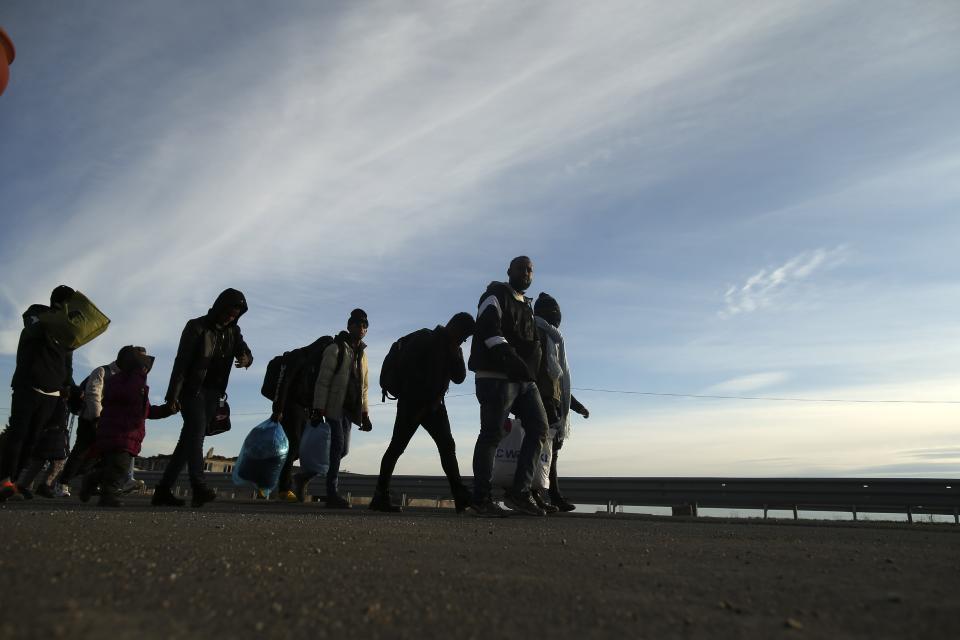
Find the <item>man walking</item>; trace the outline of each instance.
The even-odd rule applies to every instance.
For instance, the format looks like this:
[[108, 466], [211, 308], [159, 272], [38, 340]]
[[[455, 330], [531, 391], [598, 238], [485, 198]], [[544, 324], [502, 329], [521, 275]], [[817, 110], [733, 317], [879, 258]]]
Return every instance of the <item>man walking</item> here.
[[[351, 508], [349, 501], [338, 493], [340, 463], [349, 451], [350, 436], [352, 424], [358, 424], [361, 431], [371, 431], [372, 427], [368, 411], [368, 371], [366, 345], [363, 341], [369, 326], [366, 312], [361, 309], [354, 309], [348, 319], [346, 331], [341, 331], [324, 351], [315, 386], [311, 419], [312, 424], [324, 419], [330, 428], [330, 463], [326, 478], [326, 506], [332, 508]], [[307, 484], [312, 477], [308, 472], [295, 475], [294, 490], [297, 498], [302, 501]]]
[[232, 364], [239, 368], [247, 368], [253, 363], [253, 357], [236, 322], [248, 309], [244, 295], [238, 290], [228, 288], [219, 295], [206, 315], [189, 320], [183, 330], [166, 395], [167, 406], [173, 414], [182, 409], [183, 426], [175, 449], [152, 498], [152, 504], [158, 506], [183, 506], [185, 502], [172, 494], [172, 488], [183, 468], [187, 467], [192, 489], [192, 507], [198, 507], [215, 499], [217, 494], [204, 483], [203, 443], [207, 427], [217, 410], [219, 402], [226, 392]]
[[460, 345], [474, 333], [475, 322], [470, 314], [463, 312], [453, 316], [446, 326], [438, 326], [432, 330], [424, 328], [401, 339], [396, 357], [400, 360], [394, 364], [396, 377], [397, 412], [392, 439], [382, 459], [376, 491], [370, 505], [371, 510], [394, 512], [402, 508], [392, 504], [389, 490], [390, 480], [397, 462], [419, 426], [422, 425], [434, 441], [440, 454], [442, 468], [450, 484], [457, 511], [461, 514], [469, 505], [469, 493], [462, 483], [455, 451], [455, 445], [444, 401], [450, 381], [461, 385], [467, 373]]
[[505, 513], [491, 498], [493, 464], [497, 447], [504, 434], [504, 423], [510, 412], [518, 416], [526, 434], [519, 453], [513, 487], [505, 493], [505, 503], [510, 509], [530, 515], [545, 515], [530, 495], [535, 463], [546, 440], [547, 417], [534, 380], [542, 355], [530, 299], [522, 295], [532, 284], [533, 264], [529, 257], [521, 256], [511, 261], [508, 271], [508, 282], [491, 282], [479, 302], [475, 334], [472, 342], [468, 368], [476, 373], [476, 391], [481, 413], [481, 424], [473, 459], [474, 482], [473, 507], [478, 516], [501, 517]]

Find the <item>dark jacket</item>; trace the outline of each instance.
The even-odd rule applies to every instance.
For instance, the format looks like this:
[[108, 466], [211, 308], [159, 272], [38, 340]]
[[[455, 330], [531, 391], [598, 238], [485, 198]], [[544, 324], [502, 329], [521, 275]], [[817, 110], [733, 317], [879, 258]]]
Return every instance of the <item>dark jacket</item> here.
[[541, 352], [530, 299], [517, 292], [505, 282], [492, 282], [480, 299], [476, 324], [469, 361], [469, 370], [477, 372], [478, 377], [490, 377], [521, 381], [534, 381], [540, 364]]
[[67, 390], [74, 386], [73, 379], [73, 352], [55, 341], [48, 335], [39, 322], [39, 314], [50, 309], [42, 305], [33, 305], [23, 314], [24, 326], [19, 341], [16, 358], [16, 366], [11, 383], [12, 389], [38, 389], [48, 392], [53, 392]]
[[445, 394], [451, 381], [459, 385], [465, 380], [466, 372], [463, 355], [459, 346], [452, 346], [446, 327], [438, 325], [434, 330], [424, 328], [407, 336], [403, 340], [399, 366], [399, 397], [417, 407], [423, 406], [439, 401]]
[[[183, 330], [165, 398], [169, 401], [178, 401], [183, 397], [195, 396], [201, 389], [207, 389], [222, 395], [226, 390], [234, 358], [246, 355], [252, 363], [252, 355], [237, 324], [240, 318], [248, 309], [245, 298], [241, 292], [234, 289], [226, 289], [217, 298], [212, 307], [205, 316], [189, 320]], [[235, 321], [225, 326], [217, 326], [216, 319], [223, 310], [232, 307], [239, 307], [241, 311]]]
[[323, 354], [325, 348], [331, 343], [329, 336], [319, 338], [308, 346], [297, 349], [285, 354], [283, 364], [283, 373], [279, 383], [273, 406], [274, 411], [280, 413], [284, 412], [288, 404], [293, 403], [299, 404], [308, 409], [312, 403], [315, 380]]
[[126, 452], [134, 456], [139, 454], [145, 434], [145, 419], [164, 419], [173, 414], [166, 405], [151, 406], [149, 400], [149, 390], [146, 373], [139, 371], [120, 371], [109, 378], [105, 385], [102, 402], [102, 411], [96, 432], [95, 449], [97, 454], [120, 452]]

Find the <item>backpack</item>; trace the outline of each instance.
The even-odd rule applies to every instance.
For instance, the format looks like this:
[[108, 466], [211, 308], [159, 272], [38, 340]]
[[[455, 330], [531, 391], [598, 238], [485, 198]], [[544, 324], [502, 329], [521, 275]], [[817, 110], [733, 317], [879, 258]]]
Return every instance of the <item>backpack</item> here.
[[280, 384], [282, 381], [282, 376], [285, 371], [285, 360], [291, 352], [284, 352], [284, 354], [273, 357], [268, 363], [266, 369], [261, 389], [261, 394], [267, 399], [272, 401], [275, 400]]
[[[286, 352], [271, 359], [267, 366], [260, 394], [269, 400], [275, 401], [287, 375], [293, 376], [286, 388], [288, 398], [309, 409], [312, 405], [314, 389], [324, 350], [335, 341], [332, 336], [323, 336], [310, 345]], [[338, 352], [337, 370], [342, 365], [343, 349]]]
[[380, 379], [380, 384], [382, 391], [382, 403], [387, 399], [396, 400], [399, 396], [402, 378], [401, 373], [401, 366], [403, 354], [403, 346], [411, 337], [425, 331], [429, 332], [429, 329], [421, 329], [399, 339], [392, 344], [381, 366]]

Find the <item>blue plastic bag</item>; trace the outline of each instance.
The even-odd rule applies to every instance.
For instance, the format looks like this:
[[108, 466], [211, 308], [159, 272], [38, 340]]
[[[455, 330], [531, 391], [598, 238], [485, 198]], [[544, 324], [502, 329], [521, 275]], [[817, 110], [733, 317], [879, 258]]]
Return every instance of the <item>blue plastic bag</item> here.
[[308, 421], [304, 428], [300, 446], [300, 466], [302, 471], [316, 474], [324, 477], [329, 469], [330, 441], [331, 436], [330, 427], [324, 420], [314, 426]]
[[262, 490], [268, 494], [277, 486], [283, 466], [289, 451], [289, 443], [281, 425], [268, 419], [252, 429], [245, 439], [232, 474], [233, 482], [239, 486], [250, 486]]

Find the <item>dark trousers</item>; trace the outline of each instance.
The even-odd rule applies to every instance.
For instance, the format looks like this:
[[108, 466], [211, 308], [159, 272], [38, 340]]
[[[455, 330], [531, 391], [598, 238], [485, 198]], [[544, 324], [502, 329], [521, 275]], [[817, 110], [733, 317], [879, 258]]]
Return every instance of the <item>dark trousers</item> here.
[[298, 403], [290, 402], [285, 408], [281, 421], [282, 426], [289, 443], [288, 455], [283, 465], [278, 485], [278, 491], [282, 493], [290, 490], [292, 485], [292, 472], [293, 464], [299, 457], [299, 447], [308, 412]]
[[102, 455], [91, 473], [93, 473], [95, 478], [94, 485], [99, 484], [101, 495], [110, 494], [114, 496], [120, 495], [128, 474], [132, 457], [128, 452], [111, 452]]
[[534, 474], [534, 466], [538, 459], [547, 434], [547, 418], [536, 384], [532, 382], [513, 382], [499, 379], [477, 378], [476, 383], [476, 394], [480, 404], [481, 422], [480, 433], [476, 443], [473, 460], [474, 481], [473, 496], [475, 504], [490, 500], [493, 468], [497, 447], [505, 434], [504, 423], [511, 412], [520, 418], [525, 434], [518, 457], [516, 474], [514, 480], [513, 491], [518, 493], [530, 490]]
[[80, 418], [78, 422], [75, 441], [63, 468], [59, 480], [60, 484], [69, 484], [76, 475], [81, 475], [88, 470], [90, 463], [87, 455], [96, 438], [97, 420], [91, 420]]
[[59, 401], [58, 397], [45, 395], [27, 387], [26, 389], [15, 389], [12, 395], [9, 425], [2, 453], [0, 453], [0, 480], [8, 478], [15, 480], [33, 449], [40, 430], [47, 426], [55, 412]]
[[559, 450], [562, 448], [563, 441], [559, 433], [555, 435], [549, 477], [549, 482], [550, 486], [548, 491], [551, 496], [561, 497], [558, 481], [557, 468], [557, 462]]
[[352, 424], [348, 417], [343, 416], [339, 418], [326, 418], [326, 422], [330, 427], [331, 434], [330, 457], [330, 464], [326, 479], [326, 486], [327, 496], [336, 495], [338, 491], [340, 464], [342, 459], [348, 454]]
[[181, 401], [181, 413], [184, 423], [176, 446], [159, 484], [161, 487], [172, 488], [181, 472], [186, 465], [191, 485], [195, 487], [204, 483], [204, 459], [203, 444], [207, 426], [217, 410], [220, 395], [216, 391], [201, 389], [197, 394]]
[[382, 459], [377, 486], [377, 491], [384, 492], [389, 490], [390, 480], [397, 462], [421, 424], [434, 441], [440, 454], [441, 464], [455, 497], [462, 495], [465, 491], [462, 482], [456, 456], [455, 446], [445, 405], [441, 402], [437, 407], [412, 405], [400, 398], [397, 407], [397, 412], [391, 441]]

